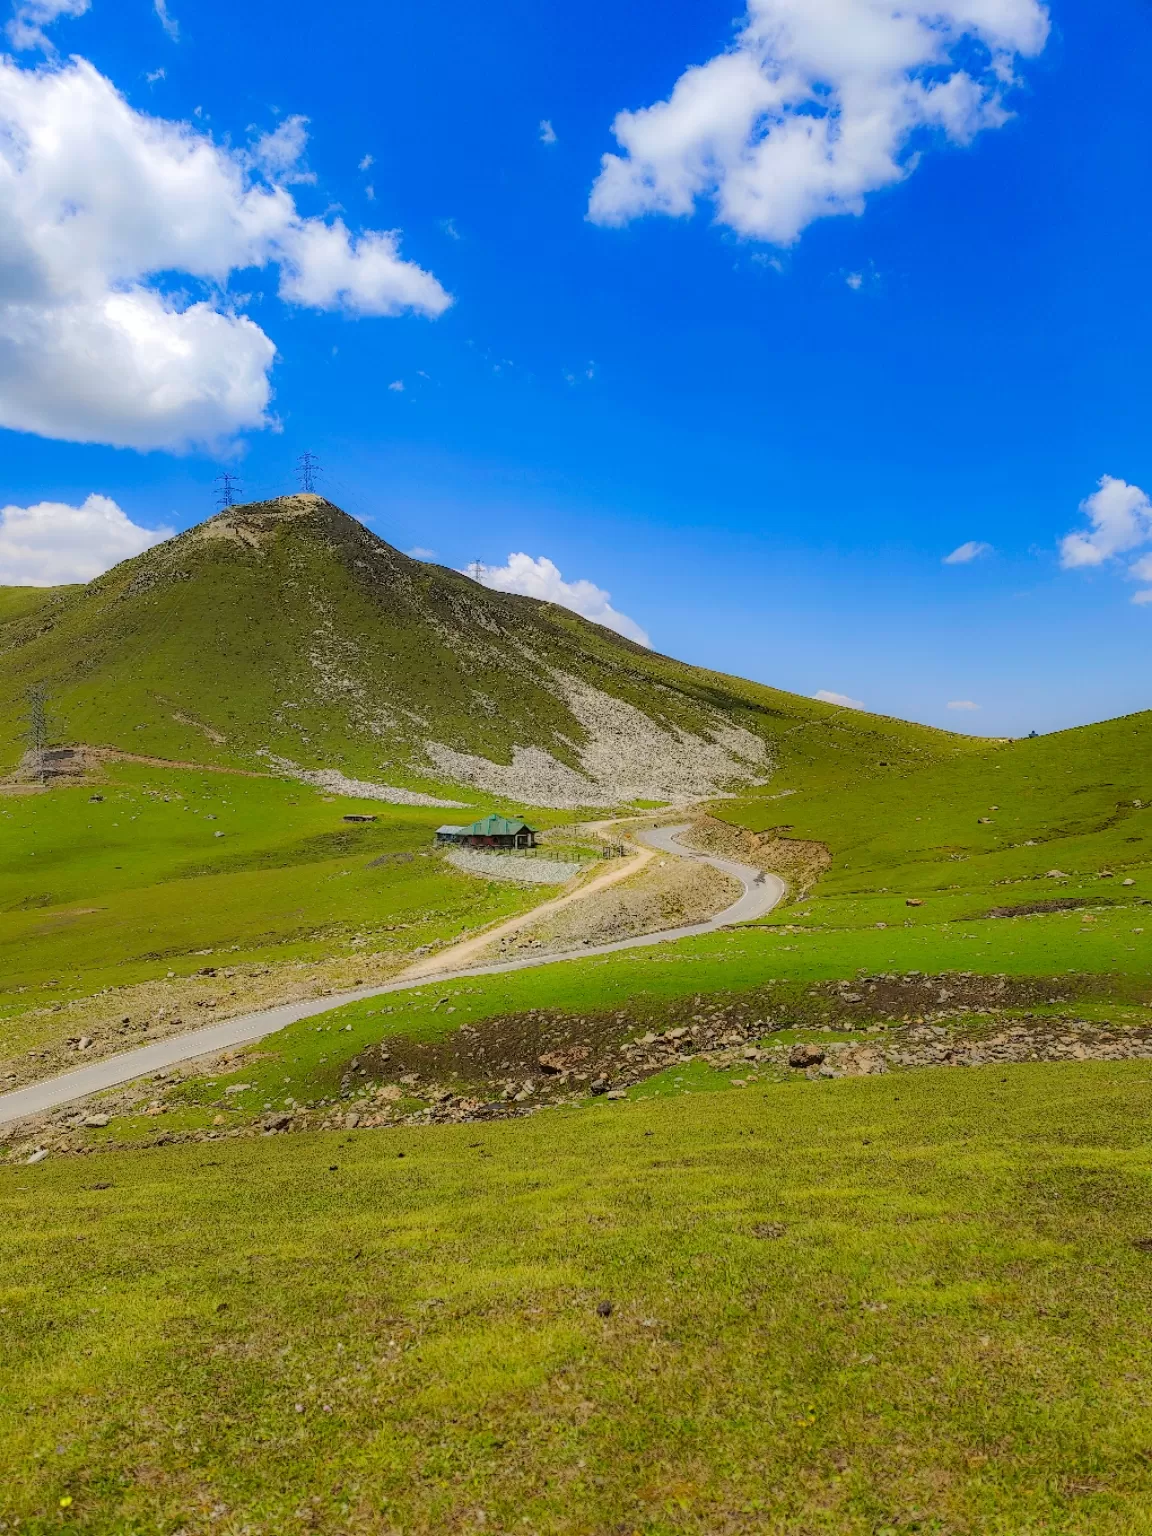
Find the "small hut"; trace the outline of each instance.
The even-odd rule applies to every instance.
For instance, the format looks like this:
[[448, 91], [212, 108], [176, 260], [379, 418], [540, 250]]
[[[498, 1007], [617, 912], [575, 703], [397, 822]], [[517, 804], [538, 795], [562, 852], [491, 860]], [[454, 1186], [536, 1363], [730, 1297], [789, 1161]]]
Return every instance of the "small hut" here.
[[500, 850], [504, 851], [535, 848], [537, 832], [521, 818], [508, 818], [492, 814], [468, 826], [445, 825], [436, 830], [436, 842], [478, 849]]

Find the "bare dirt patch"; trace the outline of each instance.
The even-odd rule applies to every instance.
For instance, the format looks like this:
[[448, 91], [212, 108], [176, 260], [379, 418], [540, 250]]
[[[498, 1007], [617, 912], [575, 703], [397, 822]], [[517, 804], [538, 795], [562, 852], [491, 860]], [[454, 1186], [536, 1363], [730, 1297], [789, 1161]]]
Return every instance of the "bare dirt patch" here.
[[1077, 909], [1098, 904], [1098, 900], [1086, 898], [1069, 897], [1044, 900], [1009, 906], [998, 906], [990, 909], [985, 915], [991, 918], [1004, 918], [1033, 915]]
[[708, 815], [696, 819], [680, 840], [687, 846], [742, 862], [783, 878], [793, 891], [803, 897], [832, 862], [829, 850], [821, 842], [788, 838], [783, 834], [787, 829], [777, 828], [758, 834], [729, 824]]
[[548, 918], [526, 925], [494, 943], [484, 955], [485, 961], [513, 958], [521, 954], [558, 953], [706, 921], [738, 898], [742, 889], [739, 883], [705, 863], [659, 855], [629, 879], [596, 893]]
[[0, 1094], [97, 1060], [249, 1011], [326, 996], [391, 980], [413, 957], [413, 952], [398, 948], [320, 961], [230, 967], [225, 960], [207, 960], [199, 974], [144, 982], [65, 1002], [51, 1000], [54, 988], [39, 989], [48, 1000], [7, 1019], [4, 1033], [27, 1042], [26, 1047], [0, 1058]]

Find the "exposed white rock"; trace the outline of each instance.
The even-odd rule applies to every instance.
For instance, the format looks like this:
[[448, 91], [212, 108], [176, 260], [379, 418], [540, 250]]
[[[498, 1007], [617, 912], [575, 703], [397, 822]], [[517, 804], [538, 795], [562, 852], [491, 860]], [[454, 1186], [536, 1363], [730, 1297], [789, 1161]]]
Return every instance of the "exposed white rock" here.
[[437, 798], [429, 795], [392, 786], [352, 779], [335, 769], [305, 770], [292, 762], [263, 751], [263, 756], [283, 775], [308, 784], [332, 794], [396, 804], [460, 809], [466, 807], [466, 802]]
[[426, 754], [442, 776], [521, 801], [560, 808], [617, 804], [637, 799], [655, 799], [674, 802], [715, 796], [735, 783], [764, 783], [772, 763], [766, 742], [716, 711], [700, 710], [709, 719], [705, 736], [674, 725], [662, 725], [633, 706], [566, 674], [555, 674], [558, 690], [587, 735], [584, 742], [572, 745], [582, 767], [578, 771], [541, 748], [514, 746], [511, 764], [501, 764], [433, 742], [425, 743]]

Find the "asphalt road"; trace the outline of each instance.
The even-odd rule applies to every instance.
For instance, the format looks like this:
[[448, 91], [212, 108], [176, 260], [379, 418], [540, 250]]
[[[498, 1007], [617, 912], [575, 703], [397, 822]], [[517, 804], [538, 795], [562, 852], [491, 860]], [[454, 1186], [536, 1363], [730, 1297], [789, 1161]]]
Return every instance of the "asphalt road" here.
[[372, 987], [250, 1013], [113, 1056], [0, 1096], [0, 1124], [7, 1124], [217, 1051], [258, 1040], [302, 1019], [322, 1014], [354, 1001], [468, 977], [498, 974], [674, 941], [711, 932], [731, 924], [751, 921], [771, 911], [786, 895], [786, 884], [775, 876], [737, 862], [685, 848], [677, 842], [678, 834], [687, 830], [687, 824], [637, 834], [640, 840], [660, 851], [708, 863], [737, 879], [745, 889], [736, 902], [705, 922], [571, 951], [446, 972], [425, 974]]

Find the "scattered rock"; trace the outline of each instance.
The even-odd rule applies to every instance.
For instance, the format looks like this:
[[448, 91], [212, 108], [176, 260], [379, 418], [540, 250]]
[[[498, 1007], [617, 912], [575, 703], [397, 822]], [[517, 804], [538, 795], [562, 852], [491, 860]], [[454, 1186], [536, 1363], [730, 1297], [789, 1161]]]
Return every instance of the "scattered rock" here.
[[788, 1064], [794, 1068], [805, 1068], [821, 1065], [825, 1060], [825, 1051], [814, 1044], [795, 1044], [789, 1053]]
[[597, 1304], [596, 1311], [597, 1315], [603, 1318], [611, 1316], [614, 1310], [613, 1302], [607, 1300], [602, 1300]]
[[109, 1126], [111, 1117], [107, 1114], [101, 1113], [94, 1113], [86, 1116], [83, 1123], [86, 1127], [93, 1128], [103, 1128]]
[[591, 1092], [598, 1095], [607, 1093], [609, 1086], [609, 1078], [602, 1074], [593, 1081], [590, 1086]]
[[49, 1154], [46, 1149], [41, 1148], [33, 1152], [26, 1160], [26, 1166], [32, 1166], [40, 1163], [48, 1158]]
[[909, 907], [921, 907], [923, 904], [923, 900], [916, 898], [907, 898], [905, 904]]

